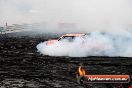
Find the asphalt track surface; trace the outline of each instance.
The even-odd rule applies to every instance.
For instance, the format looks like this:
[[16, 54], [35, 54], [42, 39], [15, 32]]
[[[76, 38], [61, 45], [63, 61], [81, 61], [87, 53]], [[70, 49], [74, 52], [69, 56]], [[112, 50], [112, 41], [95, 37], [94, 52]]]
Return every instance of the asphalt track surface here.
[[[76, 82], [76, 78], [74, 76], [75, 68], [77, 68], [79, 63], [81, 62], [86, 68], [86, 73], [89, 74], [127, 74], [131, 76], [132, 72], [132, 58], [122, 57], [81, 57], [77, 58], [69, 57], [57, 57], [45, 56], [38, 53], [36, 47], [37, 44], [51, 38], [50, 36], [34, 37], [23, 36], [19, 37], [13, 37], [6, 35], [0, 35], [0, 88], [87, 88], [85, 87], [92, 88], [119, 88], [118, 86], [121, 84], [93, 84], [81, 85]], [[128, 86], [123, 88], [127, 88], [131, 83], [128, 84], [122, 84], [126, 86]]]

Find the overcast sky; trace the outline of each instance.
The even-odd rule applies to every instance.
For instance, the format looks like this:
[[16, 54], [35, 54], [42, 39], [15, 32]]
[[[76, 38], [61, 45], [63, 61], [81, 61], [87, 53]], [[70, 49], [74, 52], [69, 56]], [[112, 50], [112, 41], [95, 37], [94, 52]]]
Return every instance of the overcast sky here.
[[98, 25], [102, 25], [104, 26], [121, 24], [125, 25], [130, 24], [132, 24], [132, 0], [0, 0], [0, 23], [1, 25], [7, 22], [7, 23], [11, 24], [16, 23], [28, 23], [41, 22], [45, 22], [45, 21], [50, 23], [65, 22], [76, 23], [82, 27], [86, 27], [89, 26], [94, 27], [94, 26], [98, 27]]

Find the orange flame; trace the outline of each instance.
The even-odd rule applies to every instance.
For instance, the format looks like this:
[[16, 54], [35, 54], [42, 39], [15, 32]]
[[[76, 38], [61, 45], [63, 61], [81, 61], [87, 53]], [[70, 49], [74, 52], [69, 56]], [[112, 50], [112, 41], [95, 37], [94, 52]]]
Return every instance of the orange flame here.
[[79, 66], [78, 71], [80, 76], [82, 76], [86, 75], [85, 69], [83, 68], [81, 67], [83, 66]]

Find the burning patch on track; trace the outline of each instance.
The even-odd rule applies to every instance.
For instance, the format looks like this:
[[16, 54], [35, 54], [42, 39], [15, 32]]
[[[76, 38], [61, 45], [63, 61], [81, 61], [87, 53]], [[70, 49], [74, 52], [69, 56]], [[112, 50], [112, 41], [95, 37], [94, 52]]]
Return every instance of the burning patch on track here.
[[79, 57], [96, 56], [118, 56], [131, 57], [132, 55], [132, 51], [131, 53], [132, 47], [131, 48], [132, 42], [132, 38], [131, 34], [124, 35], [120, 34], [105, 33], [97, 32], [91, 32], [91, 33], [84, 35], [79, 36], [74, 34], [66, 35], [64, 35], [57, 40], [51, 40], [40, 43], [37, 46], [38, 52], [42, 53], [41, 54], [53, 56], [62, 56]]

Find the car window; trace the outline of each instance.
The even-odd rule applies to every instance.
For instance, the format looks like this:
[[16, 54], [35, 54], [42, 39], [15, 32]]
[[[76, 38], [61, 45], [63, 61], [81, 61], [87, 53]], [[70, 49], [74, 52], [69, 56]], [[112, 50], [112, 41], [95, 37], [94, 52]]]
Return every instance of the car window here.
[[59, 40], [59, 41], [66, 40], [69, 42], [73, 42], [75, 38], [75, 36], [64, 36], [60, 39]]

